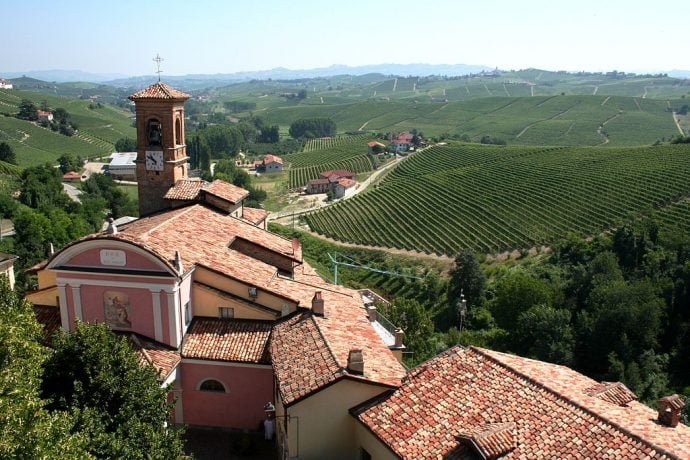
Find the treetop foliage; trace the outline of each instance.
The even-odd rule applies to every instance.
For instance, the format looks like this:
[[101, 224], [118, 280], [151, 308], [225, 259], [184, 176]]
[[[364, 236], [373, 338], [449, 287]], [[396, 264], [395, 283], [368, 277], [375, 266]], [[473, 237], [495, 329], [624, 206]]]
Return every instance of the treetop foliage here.
[[335, 122], [328, 118], [307, 118], [296, 120], [290, 125], [289, 132], [290, 136], [296, 139], [309, 138], [329, 137], [335, 135], [337, 131]]

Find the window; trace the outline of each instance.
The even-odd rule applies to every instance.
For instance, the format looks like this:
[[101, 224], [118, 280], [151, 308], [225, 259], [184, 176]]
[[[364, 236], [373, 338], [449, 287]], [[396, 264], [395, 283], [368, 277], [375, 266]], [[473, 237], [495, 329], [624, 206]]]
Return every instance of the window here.
[[219, 307], [219, 317], [222, 318], [234, 318], [234, 308], [230, 307]]
[[182, 143], [182, 127], [181, 123], [180, 118], [177, 118], [175, 124], [175, 139], [176, 145], [181, 145]]
[[191, 305], [189, 301], [185, 304], [185, 310], [184, 308], [185, 314], [185, 325], [189, 325], [190, 322], [192, 318], [191, 311]]
[[198, 390], [202, 391], [219, 392], [225, 393], [226, 391], [225, 386], [220, 381], [213, 379], [206, 379], [199, 384]]

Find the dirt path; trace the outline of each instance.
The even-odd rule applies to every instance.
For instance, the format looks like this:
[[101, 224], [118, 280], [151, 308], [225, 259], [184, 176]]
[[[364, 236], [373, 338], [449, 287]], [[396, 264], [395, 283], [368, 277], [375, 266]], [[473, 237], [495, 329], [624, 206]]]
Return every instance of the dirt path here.
[[397, 87], [398, 80], [399, 79], [395, 78], [393, 87], [392, 92], [395, 92]]
[[373, 120], [374, 119], [372, 119], [367, 121], [357, 130], [359, 131], [363, 131], [366, 126], [367, 126], [369, 122]]
[[507, 96], [509, 97], [511, 96], [508, 91], [506, 86], [504, 82], [503, 84], [503, 88]]
[[680, 125], [678, 117], [676, 112], [672, 112], [672, 117], [677, 128], [680, 134], [680, 135], [684, 136], [685, 134], [681, 126]]
[[531, 93], [531, 97], [534, 97], [534, 86], [536, 85], [531, 85], [530, 88]]
[[640, 111], [643, 111], [640, 105], [639, 104], [638, 100], [635, 97], [633, 100], [635, 103], [637, 107]]
[[602, 107], [608, 102], [611, 97], [612, 96], [608, 96], [601, 104]]
[[611, 121], [615, 119], [620, 116], [620, 114], [616, 114], [603, 122], [599, 128], [597, 130], [597, 134], [598, 134], [604, 138], [604, 141], [600, 144], [598, 145], [605, 145], [609, 143], [610, 141], [608, 135], [603, 132], [603, 127]]
[[644, 100], [647, 97], [648, 87], [645, 86], [644, 88], [644, 92], [642, 96], [641, 96]]
[[591, 95], [596, 95], [598, 91], [599, 87], [597, 86], [596, 85], [593, 91], [593, 94]]
[[324, 104], [324, 101], [322, 96], [321, 95], [320, 100], [321, 104]]
[[486, 84], [487, 83], [483, 83], [483, 85], [487, 92], [490, 96], [494, 96], [493, 95]]

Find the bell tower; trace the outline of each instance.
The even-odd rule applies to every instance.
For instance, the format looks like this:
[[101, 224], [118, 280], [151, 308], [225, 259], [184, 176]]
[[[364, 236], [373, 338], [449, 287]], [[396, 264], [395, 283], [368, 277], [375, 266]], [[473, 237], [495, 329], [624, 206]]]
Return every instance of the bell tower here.
[[134, 102], [136, 109], [137, 150], [136, 171], [138, 186], [140, 216], [145, 216], [171, 207], [164, 197], [166, 193], [178, 180], [187, 178], [188, 171], [184, 127], [184, 103], [190, 96], [159, 81], [150, 86], [128, 97]]

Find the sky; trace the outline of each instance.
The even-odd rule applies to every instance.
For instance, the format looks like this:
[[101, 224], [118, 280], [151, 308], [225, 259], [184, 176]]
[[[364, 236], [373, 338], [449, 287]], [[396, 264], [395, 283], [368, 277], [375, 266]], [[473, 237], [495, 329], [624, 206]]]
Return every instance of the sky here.
[[281, 0], [89, 0], [4, 0], [0, 2], [3, 17], [2, 26], [3, 44], [0, 48], [0, 73], [36, 70], [79, 70], [97, 74], [152, 75], [156, 68], [152, 58], [159, 54], [164, 60], [161, 65], [163, 76], [265, 70], [274, 68], [309, 69], [339, 64], [353, 66], [388, 63], [469, 64], [510, 69], [539, 68], [544, 70], [654, 72], [690, 68], [687, 37], [690, 0], [659, 0], [650, 3], [637, 0], [511, 0], [396, 0]]

